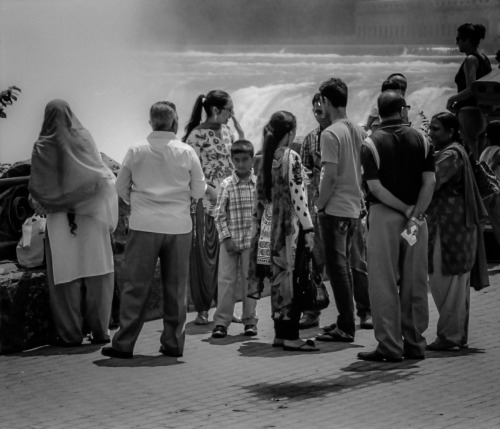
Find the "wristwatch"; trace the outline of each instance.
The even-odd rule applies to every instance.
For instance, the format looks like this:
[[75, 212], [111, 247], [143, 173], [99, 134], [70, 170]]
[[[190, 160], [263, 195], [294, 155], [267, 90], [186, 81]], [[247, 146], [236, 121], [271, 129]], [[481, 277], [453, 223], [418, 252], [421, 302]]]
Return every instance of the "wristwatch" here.
[[420, 213], [416, 216], [417, 217], [413, 216], [409, 219], [420, 227], [425, 222], [426, 218], [425, 219], [425, 215], [426, 214]]

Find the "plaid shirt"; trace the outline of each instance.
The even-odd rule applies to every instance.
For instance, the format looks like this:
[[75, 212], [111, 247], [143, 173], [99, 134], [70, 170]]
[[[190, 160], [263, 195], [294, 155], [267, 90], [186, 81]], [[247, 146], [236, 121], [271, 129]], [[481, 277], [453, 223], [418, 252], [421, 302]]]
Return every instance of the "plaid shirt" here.
[[219, 240], [221, 243], [227, 238], [232, 238], [238, 250], [243, 250], [251, 248], [251, 229], [253, 208], [256, 183], [256, 178], [253, 174], [246, 180], [240, 179], [234, 171], [232, 175], [227, 178], [221, 183], [214, 214], [215, 223], [219, 236]]
[[314, 205], [316, 200], [319, 195], [319, 186], [321, 167], [321, 160], [320, 139], [321, 129], [318, 127], [306, 135], [303, 141], [300, 151], [300, 155], [303, 165], [307, 169], [308, 183], [307, 187], [308, 193], [308, 200], [311, 207]]

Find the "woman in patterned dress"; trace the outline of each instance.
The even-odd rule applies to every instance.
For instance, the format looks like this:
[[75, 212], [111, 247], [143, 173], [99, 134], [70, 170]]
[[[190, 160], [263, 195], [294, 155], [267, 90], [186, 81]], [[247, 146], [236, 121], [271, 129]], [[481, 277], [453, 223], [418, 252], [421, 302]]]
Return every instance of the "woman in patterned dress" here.
[[249, 296], [259, 299], [263, 289], [264, 279], [270, 279], [271, 286], [272, 317], [274, 321], [275, 337], [273, 346], [292, 351], [318, 351], [312, 340], [303, 341], [299, 337], [299, 322], [301, 309], [294, 295], [294, 289], [297, 283], [299, 273], [295, 263], [307, 246], [312, 251], [314, 240], [314, 229], [308, 208], [304, 182], [305, 175], [299, 155], [288, 147], [295, 137], [296, 127], [296, 119], [290, 112], [280, 111], [273, 114], [264, 129], [263, 154], [262, 164], [257, 181], [257, 190], [255, 215], [256, 223], [256, 233], [252, 242], [249, 273]]
[[434, 195], [428, 209], [430, 290], [439, 313], [437, 328], [437, 339], [426, 347], [430, 350], [455, 351], [467, 346], [470, 293], [470, 284], [477, 289], [485, 286], [485, 284], [476, 284], [471, 275], [471, 271], [483, 253], [479, 250], [483, 247], [481, 222], [484, 218], [485, 212], [475, 181], [467, 153], [457, 141], [459, 137], [459, 122], [453, 114], [445, 112], [435, 115], [431, 120], [429, 136], [436, 149], [436, 183]]
[[[241, 140], [245, 136], [233, 113], [233, 105], [230, 95], [220, 90], [212, 90], [206, 95], [199, 95], [196, 101], [189, 121], [186, 127], [183, 141], [193, 147], [200, 159], [203, 171], [208, 185], [205, 197], [194, 204], [193, 210], [194, 214], [193, 245], [191, 255], [190, 273], [191, 295], [195, 308], [198, 313], [194, 323], [201, 325], [208, 325], [208, 314], [212, 301], [216, 296], [219, 249], [218, 236], [214, 221], [214, 210], [220, 183], [227, 177], [231, 175], [234, 168], [230, 155], [230, 151], [234, 138], [232, 131], [227, 125], [231, 118]], [[206, 115], [206, 121], [201, 123], [203, 109]]]

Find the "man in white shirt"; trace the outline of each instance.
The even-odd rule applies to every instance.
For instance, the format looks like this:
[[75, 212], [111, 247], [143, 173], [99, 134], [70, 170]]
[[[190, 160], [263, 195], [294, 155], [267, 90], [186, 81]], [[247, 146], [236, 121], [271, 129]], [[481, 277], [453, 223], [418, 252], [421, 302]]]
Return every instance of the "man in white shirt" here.
[[191, 198], [198, 199], [205, 194], [206, 184], [198, 156], [192, 148], [176, 138], [178, 118], [174, 104], [166, 101], [155, 103], [150, 110], [150, 121], [153, 131], [146, 139], [131, 147], [126, 155], [116, 183], [118, 195], [131, 206], [129, 229], [125, 251], [125, 280], [121, 290], [120, 327], [113, 339], [111, 347], [103, 347], [102, 355], [119, 358], [132, 358], [134, 347], [144, 323], [151, 286], [158, 258], [160, 258], [163, 295], [163, 329], [160, 352], [167, 356], [179, 357], [183, 355], [187, 306], [187, 284], [192, 232], [190, 209]]

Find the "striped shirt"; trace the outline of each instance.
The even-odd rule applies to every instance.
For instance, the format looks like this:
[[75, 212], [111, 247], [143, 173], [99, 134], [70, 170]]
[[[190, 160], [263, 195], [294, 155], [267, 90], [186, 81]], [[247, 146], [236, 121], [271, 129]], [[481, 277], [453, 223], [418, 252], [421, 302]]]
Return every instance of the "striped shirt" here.
[[248, 179], [242, 179], [234, 172], [221, 183], [214, 214], [215, 223], [219, 236], [219, 240], [221, 243], [228, 238], [232, 238], [238, 250], [243, 250], [251, 248], [251, 230], [256, 181], [256, 177], [252, 174]]

